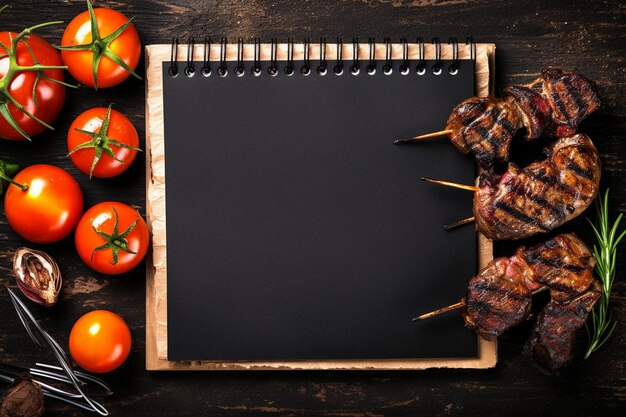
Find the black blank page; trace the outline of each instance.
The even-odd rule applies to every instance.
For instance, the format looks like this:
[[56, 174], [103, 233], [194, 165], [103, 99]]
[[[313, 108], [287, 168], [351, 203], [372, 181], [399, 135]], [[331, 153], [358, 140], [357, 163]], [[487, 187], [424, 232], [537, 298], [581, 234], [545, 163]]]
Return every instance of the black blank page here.
[[331, 60], [327, 76], [299, 74], [287, 77], [281, 69], [276, 77], [251, 75], [249, 62], [244, 77], [234, 77], [232, 62], [227, 77], [197, 75], [170, 77], [164, 62], [168, 303], [168, 356], [170, 360], [250, 360], [363, 359], [478, 356], [476, 335], [465, 328], [458, 312], [414, 324], [412, 316], [459, 301], [471, 276], [476, 272], [476, 241], [472, 225], [447, 233], [441, 226], [471, 216], [471, 193], [420, 182], [420, 177], [426, 176], [472, 184], [475, 176], [471, 158], [458, 153], [445, 137], [413, 145], [393, 146], [393, 139], [443, 128], [452, 107], [473, 94], [473, 63], [464, 60], [457, 75], [443, 74], [400, 75], [396, 61], [392, 75], [382, 75], [380, 61], [376, 75], [367, 75], [363, 63], [360, 75], [333, 75]]

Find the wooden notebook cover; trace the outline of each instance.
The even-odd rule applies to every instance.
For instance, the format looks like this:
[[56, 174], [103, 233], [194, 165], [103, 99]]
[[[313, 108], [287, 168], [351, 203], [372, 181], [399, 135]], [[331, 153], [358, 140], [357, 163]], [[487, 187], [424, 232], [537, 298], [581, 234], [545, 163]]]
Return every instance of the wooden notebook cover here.
[[[166, 269], [164, 135], [163, 122], [163, 62], [170, 61], [171, 45], [151, 45], [146, 47], [146, 63], [147, 67], [146, 142], [147, 218], [152, 234], [152, 253], [148, 256], [146, 280], [146, 369], [151, 370], [310, 370], [322, 369], [345, 370], [372, 370], [423, 369], [437, 367], [470, 368], [486, 368], [495, 366], [497, 359], [497, 342], [478, 338], [478, 358], [433, 358], [356, 360], [315, 360], [242, 362], [206, 361], [167, 361], [167, 276]], [[476, 50], [476, 95], [485, 96], [493, 89], [493, 74], [495, 46], [491, 44], [478, 44]], [[492, 243], [478, 233], [478, 266], [482, 269], [492, 258]], [[234, 62], [237, 58], [237, 45], [227, 45], [226, 60]], [[259, 59], [269, 62], [271, 49], [270, 44], [262, 44]], [[287, 55], [287, 44], [279, 44], [277, 50], [277, 60], [284, 61]], [[402, 45], [394, 44], [392, 48], [392, 59], [402, 59]], [[425, 59], [435, 59], [435, 47], [428, 43], [425, 47]], [[459, 45], [459, 59], [469, 59], [470, 49], [465, 45]], [[451, 59], [452, 50], [450, 45], [441, 45], [442, 59]], [[301, 60], [303, 51], [301, 44], [294, 47], [294, 61]], [[376, 57], [385, 56], [385, 44], [376, 44]], [[417, 45], [410, 44], [409, 60], [417, 59]], [[352, 57], [352, 45], [343, 45], [345, 57]], [[245, 48], [243, 60], [253, 60], [251, 48]], [[333, 56], [336, 52], [334, 44], [328, 44], [326, 56]], [[311, 57], [319, 56], [319, 46], [310, 45]], [[219, 45], [212, 45], [211, 58], [219, 56]], [[203, 55], [203, 45], [197, 45], [194, 54], [197, 58]], [[361, 45], [360, 56], [365, 56], [367, 45]], [[185, 61], [186, 57], [179, 53], [178, 60]]]

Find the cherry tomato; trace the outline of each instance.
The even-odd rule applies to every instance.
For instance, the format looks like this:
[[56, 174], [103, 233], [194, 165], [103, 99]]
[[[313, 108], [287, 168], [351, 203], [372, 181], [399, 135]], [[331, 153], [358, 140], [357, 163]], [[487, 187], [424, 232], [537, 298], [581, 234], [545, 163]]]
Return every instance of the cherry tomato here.
[[27, 167], [18, 173], [12, 180], [24, 188], [11, 183], [7, 188], [4, 203], [5, 212], [8, 223], [15, 232], [27, 240], [37, 243], [50, 243], [58, 241], [70, 234], [80, 219], [83, 209], [83, 196], [79, 185], [67, 171], [51, 165], [41, 164]]
[[76, 321], [70, 333], [69, 340], [69, 348], [71, 356], [79, 366], [88, 371], [95, 373], [102, 373], [109, 372], [119, 367], [127, 358], [130, 352], [132, 343], [130, 330], [125, 321], [117, 314], [104, 310], [95, 310], [84, 315]]
[[145, 257], [149, 244], [149, 233], [147, 224], [135, 209], [124, 203], [110, 201], [97, 204], [86, 211], [76, 227], [75, 242], [78, 254], [87, 265], [99, 272], [112, 275], [125, 273], [136, 267]]
[[[88, 8], [93, 11], [95, 18], [97, 33], [92, 33], [92, 25], [90, 13], [86, 11], [76, 16], [66, 27], [61, 42], [62, 58], [70, 73], [76, 80], [85, 85], [98, 88], [112, 87], [121, 83], [132, 74], [138, 78], [134, 71], [138, 64], [141, 52], [141, 42], [135, 26], [131, 23], [118, 35], [110, 39], [110, 35], [130, 21], [122, 14], [114, 10], [106, 8], [99, 8], [93, 9], [88, 1]], [[96, 63], [97, 68], [94, 75], [92, 63]]]
[[109, 106], [108, 109], [103, 107], [95, 108], [86, 111], [77, 117], [70, 127], [67, 140], [69, 155], [75, 166], [85, 174], [101, 178], [107, 178], [116, 176], [128, 169], [137, 155], [139, 139], [136, 129], [127, 117]]
[[[21, 71], [14, 73], [11, 80], [4, 78], [11, 69], [10, 59], [5, 48], [0, 45], [0, 79], [9, 84], [0, 86], [0, 102], [6, 102], [8, 94], [24, 107], [26, 111], [47, 124], [52, 123], [61, 111], [65, 98], [65, 86], [54, 81], [64, 82], [64, 70], [43, 70], [44, 77], [38, 76], [38, 71]], [[27, 39], [23, 38], [18, 42], [17, 47], [11, 54], [15, 53], [17, 64], [21, 66], [32, 66], [38, 64], [49, 66], [58, 66], [62, 65], [61, 57], [57, 50], [41, 37], [31, 34]], [[23, 140], [40, 133], [47, 128], [20, 110], [12, 103], [7, 103], [10, 114], [24, 134], [21, 133], [9, 124], [5, 117], [0, 117], [0, 138], [12, 140]], [[19, 34], [10, 32], [0, 32], [0, 43], [11, 50], [11, 38], [15, 38]], [[33, 88], [35, 92], [33, 97]]]

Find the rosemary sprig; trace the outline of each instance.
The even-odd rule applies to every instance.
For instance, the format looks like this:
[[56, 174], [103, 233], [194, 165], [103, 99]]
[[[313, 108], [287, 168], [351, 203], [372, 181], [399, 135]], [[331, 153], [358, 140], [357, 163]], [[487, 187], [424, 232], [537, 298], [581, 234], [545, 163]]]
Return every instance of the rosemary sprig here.
[[592, 249], [596, 260], [596, 272], [602, 284], [603, 292], [591, 315], [591, 324], [587, 323], [586, 327], [589, 340], [585, 358], [589, 357], [592, 353], [602, 347], [610, 337], [618, 324], [612, 318], [609, 303], [616, 270], [616, 262], [617, 246], [626, 234], [626, 229], [621, 234], [617, 234], [619, 225], [622, 219], [622, 213], [620, 213], [611, 226], [609, 222], [608, 198], [610, 190], [606, 189], [603, 197], [599, 197], [597, 203], [597, 226], [588, 219], [596, 236], [597, 242]]

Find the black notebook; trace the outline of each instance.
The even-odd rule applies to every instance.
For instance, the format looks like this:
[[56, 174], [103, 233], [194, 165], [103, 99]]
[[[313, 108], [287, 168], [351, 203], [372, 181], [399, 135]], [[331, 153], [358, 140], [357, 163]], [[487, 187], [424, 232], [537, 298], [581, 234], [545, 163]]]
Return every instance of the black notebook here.
[[[311, 45], [287, 45], [287, 59], [277, 60], [277, 45], [270, 45], [270, 61], [259, 60], [259, 44], [239, 44], [235, 61], [199, 55], [183, 61], [161, 62], [165, 177], [165, 223], [167, 271], [167, 359], [171, 361], [316, 361], [478, 357], [477, 335], [465, 328], [459, 313], [451, 313], [430, 322], [412, 323], [414, 315], [459, 301], [469, 280], [477, 271], [477, 238], [472, 225], [447, 233], [441, 226], [471, 216], [472, 193], [425, 184], [420, 177], [432, 177], [473, 184], [476, 172], [472, 159], [459, 153], [444, 137], [409, 146], [395, 146], [394, 139], [442, 129], [452, 107], [475, 92], [475, 60], [431, 60], [366, 54], [359, 59], [311, 53]], [[299, 48], [309, 48], [309, 54], [293, 55]]]

